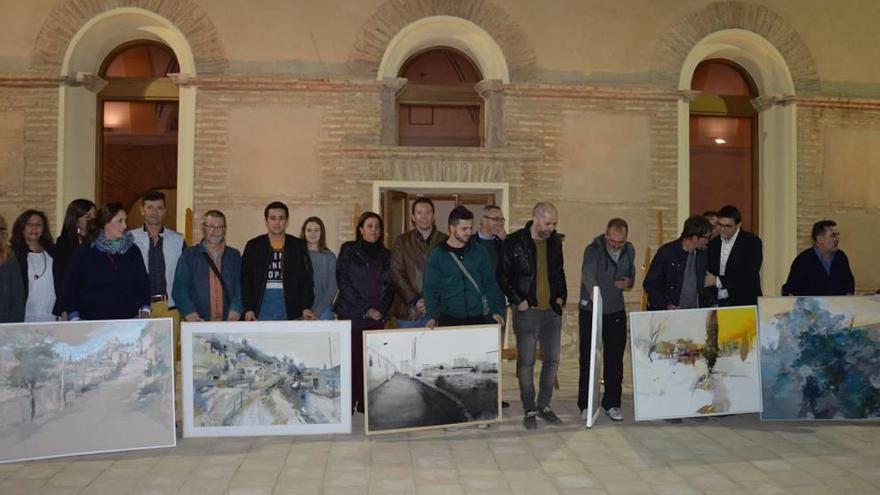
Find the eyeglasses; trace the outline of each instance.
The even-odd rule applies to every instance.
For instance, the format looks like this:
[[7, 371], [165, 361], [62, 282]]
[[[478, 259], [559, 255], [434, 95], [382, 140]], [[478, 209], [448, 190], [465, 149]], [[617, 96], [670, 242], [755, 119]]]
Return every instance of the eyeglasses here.
[[500, 222], [504, 222], [506, 218], [502, 217], [492, 217], [486, 216], [483, 218], [486, 218], [493, 221]]
[[25, 227], [38, 228], [43, 226], [43, 223], [41, 222], [29, 222], [25, 224]]
[[223, 225], [215, 225], [203, 224], [203, 227], [208, 230], [225, 230], [227, 226]]

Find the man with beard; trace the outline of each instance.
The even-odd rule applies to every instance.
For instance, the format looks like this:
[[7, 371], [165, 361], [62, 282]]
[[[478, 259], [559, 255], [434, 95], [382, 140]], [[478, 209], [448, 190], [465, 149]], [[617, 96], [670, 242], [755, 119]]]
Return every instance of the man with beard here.
[[588, 389], [591, 371], [590, 367], [592, 326], [592, 314], [594, 310], [592, 298], [593, 286], [599, 286], [602, 302], [602, 343], [605, 385], [602, 406], [612, 421], [622, 421], [621, 398], [623, 371], [623, 357], [626, 344], [627, 324], [623, 291], [632, 288], [635, 276], [635, 254], [633, 245], [627, 241], [628, 225], [623, 219], [613, 218], [608, 222], [605, 233], [596, 237], [592, 243], [585, 248], [583, 259], [579, 311], [580, 363], [580, 373], [578, 395], [578, 405], [585, 422], [588, 414]]
[[839, 248], [840, 236], [836, 222], [829, 220], [822, 220], [813, 225], [811, 233], [813, 245], [800, 253], [792, 263], [787, 281], [782, 288], [782, 295], [787, 296], [823, 296], [852, 295], [855, 291], [855, 281], [846, 254]]
[[445, 242], [433, 250], [428, 258], [424, 279], [424, 292], [427, 321], [426, 327], [483, 324], [493, 322], [503, 326], [504, 303], [496, 281], [495, 274], [488, 254], [482, 246], [468, 242], [473, 232], [473, 214], [466, 207], [458, 206], [451, 211], [449, 217], [449, 236]]
[[[555, 231], [559, 215], [554, 205], [547, 202], [541, 202], [534, 207], [532, 219], [521, 229], [509, 235], [505, 240], [502, 273], [502, 289], [512, 307], [514, 332], [516, 336], [518, 353], [517, 366], [521, 398], [525, 415], [522, 423], [526, 429], [537, 429], [536, 416], [550, 424], [558, 425], [562, 422], [550, 407], [552, 391], [559, 365], [562, 311], [566, 301], [567, 291], [563, 266], [562, 236]], [[543, 358], [537, 400], [535, 394], [534, 367], [538, 342], [540, 342]]]

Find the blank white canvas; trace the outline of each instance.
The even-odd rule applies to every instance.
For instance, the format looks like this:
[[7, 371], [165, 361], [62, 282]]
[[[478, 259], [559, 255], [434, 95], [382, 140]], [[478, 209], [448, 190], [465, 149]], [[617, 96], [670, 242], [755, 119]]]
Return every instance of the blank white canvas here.
[[590, 411], [586, 421], [586, 427], [591, 428], [600, 414], [600, 384], [602, 369], [602, 360], [598, 353], [602, 353], [603, 309], [603, 303], [600, 291], [598, 286], [594, 286], [592, 299], [593, 303], [592, 322], [592, 331], [590, 348], [591, 350], [590, 357], [590, 377], [588, 395], [588, 403], [587, 410]]

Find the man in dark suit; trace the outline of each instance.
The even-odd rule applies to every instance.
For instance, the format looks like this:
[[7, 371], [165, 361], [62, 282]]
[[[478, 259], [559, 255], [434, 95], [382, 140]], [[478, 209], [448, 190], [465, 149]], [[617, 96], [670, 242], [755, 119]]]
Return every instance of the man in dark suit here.
[[741, 228], [741, 213], [735, 206], [727, 205], [719, 210], [717, 224], [720, 229], [720, 235], [712, 239], [708, 245], [708, 273], [706, 277], [707, 286], [714, 286], [717, 290], [717, 298], [719, 306], [757, 305], [757, 298], [762, 295], [760, 277], [760, 271], [762, 263], [762, 242], [759, 237]]

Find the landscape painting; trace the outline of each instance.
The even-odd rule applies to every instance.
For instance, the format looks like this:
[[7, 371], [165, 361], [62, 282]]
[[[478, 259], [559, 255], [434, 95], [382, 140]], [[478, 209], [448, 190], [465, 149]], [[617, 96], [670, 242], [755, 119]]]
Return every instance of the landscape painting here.
[[0, 324], [0, 463], [72, 455], [175, 446], [176, 442], [174, 408], [172, 319], [133, 319], [127, 320]]
[[366, 389], [366, 433], [370, 434], [474, 424], [485, 424], [500, 421], [500, 328], [497, 324], [433, 329], [381, 330], [364, 332], [364, 368]]
[[870, 297], [766, 297], [759, 299], [762, 387], [764, 408], [760, 418], [768, 420], [880, 420], [880, 302]]
[[592, 325], [590, 363], [590, 378], [588, 388], [588, 399], [587, 410], [589, 412], [584, 425], [588, 428], [591, 428], [600, 414], [601, 401], [600, 400], [600, 382], [602, 375], [602, 365], [603, 361], [602, 356], [603, 308], [600, 288], [594, 285], [592, 297], [593, 304], [592, 317]]
[[184, 435], [189, 437], [316, 434], [327, 433], [349, 433], [351, 428], [351, 393], [350, 330], [348, 321], [286, 321], [280, 322], [207, 322], [182, 324]]
[[744, 307], [642, 312], [631, 313], [630, 319], [634, 391], [635, 417], [636, 421], [761, 412], [760, 370], [757, 343], [757, 322], [755, 306]]

